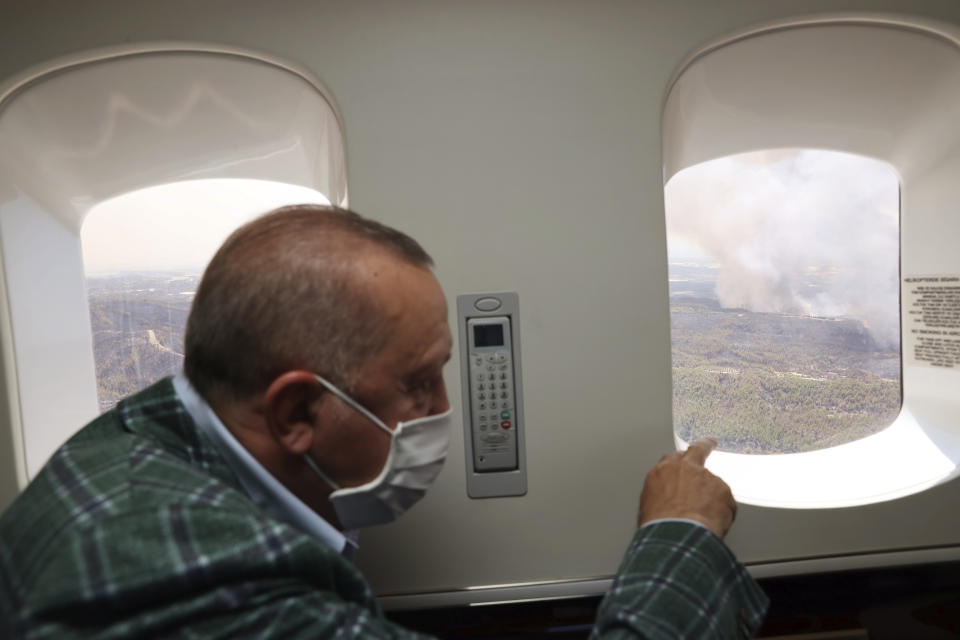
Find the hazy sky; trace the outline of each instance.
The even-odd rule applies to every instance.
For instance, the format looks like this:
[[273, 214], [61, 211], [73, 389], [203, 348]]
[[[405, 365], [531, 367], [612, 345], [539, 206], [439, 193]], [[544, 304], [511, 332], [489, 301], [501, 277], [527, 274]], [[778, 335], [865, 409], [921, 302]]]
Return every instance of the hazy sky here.
[[305, 187], [258, 180], [219, 179], [188, 181], [157, 186], [128, 193], [100, 203], [88, 213], [81, 231], [85, 269], [89, 276], [128, 270], [193, 270], [200, 272], [229, 233], [248, 220], [273, 208], [287, 204], [310, 203], [330, 204], [323, 194]]
[[[827, 317], [849, 315], [865, 321], [880, 341], [891, 344], [899, 339], [899, 180], [892, 167], [879, 161], [845, 153], [811, 150], [773, 150], [730, 156], [691, 167], [675, 175], [664, 188], [670, 260], [690, 261], [699, 254], [720, 267], [717, 290], [721, 305], [765, 312], [800, 313]], [[825, 289], [810, 288], [808, 275], [829, 273]]]

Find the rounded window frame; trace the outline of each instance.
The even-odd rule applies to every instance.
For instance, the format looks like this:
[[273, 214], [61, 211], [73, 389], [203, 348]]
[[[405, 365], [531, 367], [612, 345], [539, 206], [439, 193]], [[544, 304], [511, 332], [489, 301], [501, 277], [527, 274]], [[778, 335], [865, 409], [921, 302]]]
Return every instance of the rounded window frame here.
[[[70, 55], [29, 69], [0, 85], [0, 168], [0, 261], [4, 265], [0, 288], [0, 412], [10, 430], [0, 433], [1, 505], [11, 500], [60, 444], [80, 426], [97, 415], [95, 371], [80, 240], [83, 217], [97, 203], [148, 186], [197, 178], [239, 178], [277, 181], [314, 188], [339, 206], [348, 206], [347, 158], [344, 122], [330, 91], [307, 68], [245, 48], [200, 43], [153, 42], [109, 47]], [[288, 109], [270, 110], [287, 98]], [[89, 93], [78, 82], [93, 79]], [[116, 86], [110, 85], [110, 71], [116, 72]], [[58, 91], [71, 100], [53, 100]], [[152, 97], [162, 106], [149, 108]]]
[[[682, 169], [715, 158], [769, 148], [823, 148], [871, 157], [891, 164], [901, 179], [901, 299], [905, 276], [936, 273], [960, 274], [960, 258], [954, 258], [934, 229], [945, 220], [944, 202], [956, 201], [959, 195], [929, 158], [947, 159], [960, 142], [936, 136], [937, 121], [898, 111], [899, 102], [882, 100], [904, 90], [925, 91], [942, 103], [945, 94], [960, 111], [960, 59], [960, 29], [939, 23], [891, 16], [821, 16], [758, 26], [723, 37], [691, 54], [675, 71], [663, 104], [663, 184]], [[729, 482], [738, 501], [765, 507], [794, 508], [835, 508], [871, 504], [917, 493], [960, 475], [960, 426], [949, 418], [960, 408], [947, 391], [960, 380], [960, 371], [933, 371], [903, 357], [902, 375], [903, 403], [898, 420], [881, 432], [844, 445], [807, 453], [760, 455], [714, 452], [707, 467]], [[856, 91], [845, 90], [843, 72], [858, 67], [863, 73]], [[884, 67], [884, 47], [888, 57], [896, 56], [901, 66]], [[868, 73], [867, 62], [894, 74]], [[932, 50], [940, 56], [935, 62], [920, 63]], [[960, 234], [960, 221], [947, 223]], [[678, 449], [689, 444], [674, 436]], [[901, 307], [901, 336], [906, 321]], [[875, 109], [856, 109], [873, 102]], [[866, 42], [871, 50], [857, 51]], [[922, 94], [914, 103], [925, 104]]]

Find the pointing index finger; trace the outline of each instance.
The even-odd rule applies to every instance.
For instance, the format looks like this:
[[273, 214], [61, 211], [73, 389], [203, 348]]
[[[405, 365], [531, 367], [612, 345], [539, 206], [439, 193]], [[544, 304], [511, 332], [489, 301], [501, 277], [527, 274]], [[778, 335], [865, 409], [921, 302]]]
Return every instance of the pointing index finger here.
[[704, 465], [708, 456], [718, 445], [718, 441], [712, 438], [703, 438], [690, 445], [683, 455], [684, 458], [702, 466]]

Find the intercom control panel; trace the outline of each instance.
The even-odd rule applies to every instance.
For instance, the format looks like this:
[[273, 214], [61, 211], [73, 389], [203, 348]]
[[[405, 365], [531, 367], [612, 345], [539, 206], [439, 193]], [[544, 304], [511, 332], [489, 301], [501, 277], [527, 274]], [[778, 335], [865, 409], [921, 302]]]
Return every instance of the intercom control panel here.
[[511, 345], [510, 317], [495, 316], [471, 319], [466, 323], [469, 343], [469, 378], [474, 469], [479, 472], [490, 472], [516, 469], [518, 465], [513, 355]]

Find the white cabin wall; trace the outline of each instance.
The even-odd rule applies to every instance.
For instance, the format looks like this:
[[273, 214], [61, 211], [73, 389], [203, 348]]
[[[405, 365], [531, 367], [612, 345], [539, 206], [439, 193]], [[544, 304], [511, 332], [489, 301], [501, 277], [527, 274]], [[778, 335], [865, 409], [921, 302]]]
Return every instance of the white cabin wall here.
[[[42, 61], [78, 51], [120, 43], [171, 40], [222, 43], [263, 51], [309, 67], [330, 90], [344, 118], [352, 209], [407, 230], [433, 254], [451, 305], [457, 293], [512, 289], [520, 292], [530, 494], [522, 499], [472, 501], [468, 517], [430, 528], [431, 518], [465, 502], [461, 434], [454, 433], [451, 459], [433, 493], [401, 523], [365, 534], [362, 563], [380, 593], [612, 574], [630, 535], [643, 474], [672, 446], [669, 319], [663, 205], [660, 115], [668, 79], [686, 54], [703, 43], [741, 27], [785, 16], [866, 10], [903, 13], [960, 23], [960, 4], [953, 0], [784, 0], [612, 1], [360, 2], [167, 1], [159, 3], [93, 0], [78, 3], [35, 1], [0, 5], [0, 82]], [[955, 483], [910, 499], [923, 524], [922, 534], [891, 505], [877, 505], [828, 514], [743, 508], [730, 541], [745, 560], [756, 561], [960, 543], [951, 520], [960, 509]], [[446, 373], [453, 403], [460, 403], [456, 361]], [[492, 560], [466, 569], [461, 559], [465, 552]], [[0, 507], [10, 485], [0, 476]], [[864, 522], [876, 536], [864, 538]]]

